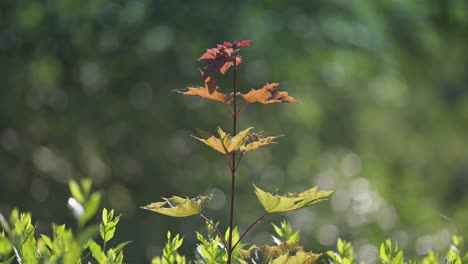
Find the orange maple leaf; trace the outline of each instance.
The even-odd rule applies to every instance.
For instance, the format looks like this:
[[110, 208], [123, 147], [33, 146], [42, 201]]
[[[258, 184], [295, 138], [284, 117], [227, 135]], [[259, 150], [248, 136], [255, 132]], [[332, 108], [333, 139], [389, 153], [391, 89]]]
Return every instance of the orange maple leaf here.
[[217, 81], [213, 78], [209, 77], [205, 79], [205, 86], [203, 87], [188, 87], [184, 89], [179, 89], [174, 91], [186, 95], [194, 95], [202, 97], [208, 99], [218, 101], [223, 103], [227, 103], [227, 98], [226, 94], [218, 92], [218, 86]]
[[283, 102], [297, 102], [294, 98], [288, 95], [288, 92], [282, 91], [276, 91], [276, 89], [282, 84], [278, 83], [266, 83], [262, 88], [258, 89], [252, 89], [248, 93], [244, 94], [240, 94], [244, 99], [248, 103], [257, 103], [267, 104]]

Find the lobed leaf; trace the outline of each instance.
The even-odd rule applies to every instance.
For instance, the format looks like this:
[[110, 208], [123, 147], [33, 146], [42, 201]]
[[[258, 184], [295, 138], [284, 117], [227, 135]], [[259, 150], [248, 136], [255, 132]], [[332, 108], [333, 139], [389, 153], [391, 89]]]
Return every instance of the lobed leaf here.
[[212, 100], [218, 101], [224, 103], [228, 103], [230, 100], [227, 99], [227, 95], [223, 93], [218, 92], [218, 85], [215, 79], [211, 78], [212, 77], [207, 77], [207, 79], [205, 79], [205, 86], [203, 87], [189, 87], [184, 89], [174, 90], [177, 92], [185, 95], [189, 95], [200, 96], [200, 97]]
[[250, 135], [250, 136], [245, 138], [244, 143], [239, 149], [243, 152], [247, 152], [252, 151], [269, 144], [276, 144], [275, 140], [280, 137], [283, 137], [281, 136], [272, 136], [264, 138], [262, 138], [259, 136], [254, 136]]
[[297, 102], [293, 97], [289, 96], [288, 92], [282, 91], [276, 91], [276, 89], [282, 84], [278, 83], [266, 83], [262, 88], [258, 89], [252, 89], [248, 93], [244, 94], [240, 94], [244, 99], [248, 103], [256, 103], [269, 104], [283, 102]]
[[289, 264], [296, 264], [312, 263], [316, 261], [321, 255], [310, 252], [304, 252], [302, 247], [297, 243], [292, 243], [286, 242], [275, 246], [253, 246], [247, 250], [240, 250], [241, 255], [243, 260], [247, 260], [249, 264], [250, 263]]
[[286, 253], [275, 259], [270, 262], [272, 264], [310, 264], [316, 261], [316, 260], [322, 255], [309, 252], [299, 252], [294, 255], [290, 256], [290, 255]]
[[228, 142], [226, 147], [229, 153], [239, 149], [243, 144], [245, 139], [249, 133], [252, 128], [253, 130], [253, 127], [250, 127], [242, 131], [237, 134], [231, 139]]
[[195, 198], [191, 199], [177, 196], [173, 196], [170, 198], [162, 198], [165, 200], [162, 202], [155, 202], [140, 208], [156, 212], [165, 215], [175, 217], [186, 217], [194, 215], [200, 214], [203, 208], [203, 206], [207, 201], [211, 199], [211, 195], [209, 196], [199, 196]]
[[234, 66], [234, 60], [236, 61], [236, 65], [240, 65], [242, 63], [241, 56], [237, 55], [238, 48], [249, 46], [251, 41], [249, 40], [245, 40], [240, 42], [234, 41], [233, 43], [229, 42], [225, 42], [222, 44], [218, 44], [216, 48], [207, 49], [207, 51], [197, 60], [206, 62], [209, 64], [203, 68], [202, 73], [203, 78], [206, 79], [212, 75], [219, 71], [223, 74], [231, 67]]
[[197, 131], [200, 137], [193, 137], [209, 146], [215, 150], [223, 154], [227, 154], [235, 151], [241, 149], [244, 143], [245, 138], [247, 137], [252, 127], [250, 127], [240, 132], [231, 138], [229, 134], [225, 133], [221, 128], [218, 128], [218, 132], [219, 138], [215, 137], [211, 133], [207, 132], [197, 129]]
[[325, 200], [333, 191], [327, 191], [319, 190], [317, 186], [298, 194], [294, 193], [289, 193], [286, 195], [282, 196], [266, 192], [259, 188], [254, 185], [256, 194], [260, 202], [267, 212], [270, 213], [286, 212], [295, 210], [303, 208], [311, 205], [318, 202]]

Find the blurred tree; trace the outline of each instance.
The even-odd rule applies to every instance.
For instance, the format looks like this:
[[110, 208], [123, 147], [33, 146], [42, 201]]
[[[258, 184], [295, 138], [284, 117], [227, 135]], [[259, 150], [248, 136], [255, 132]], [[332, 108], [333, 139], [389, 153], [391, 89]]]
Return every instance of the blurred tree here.
[[[177, 97], [171, 90], [201, 83], [196, 59], [208, 48], [224, 40], [253, 39], [252, 46], [243, 53], [245, 62], [240, 68], [241, 85], [246, 90], [260, 87], [267, 81], [285, 81], [284, 87], [303, 104], [265, 110], [253, 106], [240, 125], [257, 124], [258, 129], [273, 134], [288, 134], [278, 145], [247, 156], [237, 184], [244, 186], [239, 199], [245, 213], [236, 221], [244, 227], [262, 210], [247, 202], [253, 198], [252, 182], [271, 190], [278, 186], [285, 191], [300, 191], [304, 185], [317, 184], [337, 191], [328, 206], [306, 212], [286, 214], [314, 249], [334, 245], [337, 235], [355, 241], [358, 258], [371, 254], [366, 239], [374, 242], [388, 236], [397, 238], [402, 248], [409, 247], [417, 254], [446, 245], [454, 232], [468, 236], [468, 196], [464, 188], [468, 183], [468, 49], [468, 2], [461, 0], [439, 1], [261, 1], [202, 1], [187, 3], [174, 1], [44, 0], [0, 1], [0, 210], [7, 213], [15, 205], [40, 217], [39, 229], [48, 221], [71, 221], [66, 207], [67, 179], [88, 176], [107, 193], [106, 203], [124, 215], [121, 222], [123, 239], [136, 242], [127, 248], [130, 262], [144, 262], [162, 248], [167, 227], [181, 232], [193, 241], [192, 229], [201, 226], [201, 222], [186, 220], [174, 221], [138, 210], [138, 206], [171, 194], [198, 194], [212, 191], [223, 198], [229, 178], [223, 161], [189, 137], [195, 127], [213, 131], [218, 126], [229, 127], [224, 108], [191, 98]], [[224, 203], [211, 204], [213, 218], [225, 216]], [[261, 234], [251, 240], [263, 240]]]

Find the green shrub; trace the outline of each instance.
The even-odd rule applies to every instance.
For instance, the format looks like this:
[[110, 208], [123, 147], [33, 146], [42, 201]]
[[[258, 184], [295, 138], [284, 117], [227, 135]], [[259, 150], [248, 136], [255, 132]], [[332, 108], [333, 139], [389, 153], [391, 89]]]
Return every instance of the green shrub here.
[[[91, 192], [92, 185], [90, 179], [83, 179], [80, 184], [74, 181], [70, 181], [69, 186], [72, 196], [69, 200], [68, 204], [74, 215], [77, 222], [77, 230], [72, 230], [64, 225], [52, 224], [52, 232], [51, 236], [43, 234], [35, 235], [36, 227], [32, 223], [32, 217], [30, 213], [14, 209], [11, 213], [8, 221], [0, 213], [0, 222], [2, 229], [0, 233], [0, 263], [5, 264], [18, 262], [27, 264], [46, 263], [74, 264], [81, 263], [90, 263], [94, 260], [101, 264], [119, 264], [124, 263], [123, 248], [130, 242], [123, 242], [112, 248], [107, 248], [107, 244], [114, 236], [120, 216], [114, 216], [114, 210], [108, 211], [105, 207], [102, 211], [102, 221], [99, 225], [91, 224], [87, 225], [88, 221], [98, 212], [101, 196], [100, 192]], [[94, 240], [99, 236], [103, 243], [102, 247]]]

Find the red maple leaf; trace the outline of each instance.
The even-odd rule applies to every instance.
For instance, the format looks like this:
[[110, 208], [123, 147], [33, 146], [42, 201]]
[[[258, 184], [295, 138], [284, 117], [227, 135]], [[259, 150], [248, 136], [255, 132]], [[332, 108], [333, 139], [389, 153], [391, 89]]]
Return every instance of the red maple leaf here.
[[204, 79], [219, 71], [223, 74], [231, 67], [234, 66], [234, 60], [238, 66], [242, 61], [240, 55], [237, 55], [237, 53], [241, 47], [245, 47], [250, 45], [251, 40], [244, 40], [240, 42], [236, 41], [230, 42], [225, 42], [222, 44], [218, 44], [216, 48], [207, 49], [207, 51], [197, 60], [207, 62], [208, 64], [202, 71], [202, 75]]

